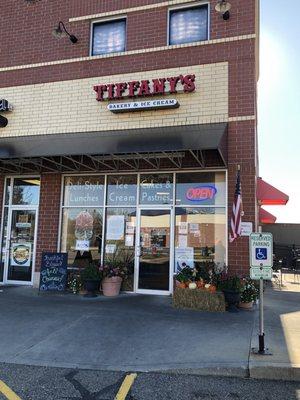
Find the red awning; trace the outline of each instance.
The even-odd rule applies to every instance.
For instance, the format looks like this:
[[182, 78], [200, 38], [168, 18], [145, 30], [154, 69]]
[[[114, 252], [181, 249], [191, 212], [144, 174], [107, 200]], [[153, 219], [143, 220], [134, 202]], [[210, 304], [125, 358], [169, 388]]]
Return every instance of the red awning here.
[[267, 224], [271, 223], [275, 223], [277, 218], [273, 215], [262, 208], [260, 206], [259, 213], [259, 222], [262, 223]]
[[263, 180], [260, 176], [257, 180], [257, 199], [259, 203], [259, 205], [286, 205], [289, 199], [289, 196], [282, 192]]

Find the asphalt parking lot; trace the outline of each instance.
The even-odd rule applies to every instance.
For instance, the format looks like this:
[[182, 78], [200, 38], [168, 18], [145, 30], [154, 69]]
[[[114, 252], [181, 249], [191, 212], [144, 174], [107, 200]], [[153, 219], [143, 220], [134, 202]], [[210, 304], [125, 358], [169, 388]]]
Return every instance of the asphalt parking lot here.
[[[247, 378], [241, 378], [201, 376], [178, 374], [148, 373], [138, 373], [136, 378], [126, 397], [118, 397], [118, 399], [125, 400], [300, 400], [300, 382], [254, 380]], [[115, 400], [124, 380], [129, 373], [106, 371], [96, 371], [72, 369], [53, 368], [0, 364], [0, 379], [8, 385], [21, 400], [81, 400]], [[0, 399], [8, 399], [4, 396], [0, 395]]]

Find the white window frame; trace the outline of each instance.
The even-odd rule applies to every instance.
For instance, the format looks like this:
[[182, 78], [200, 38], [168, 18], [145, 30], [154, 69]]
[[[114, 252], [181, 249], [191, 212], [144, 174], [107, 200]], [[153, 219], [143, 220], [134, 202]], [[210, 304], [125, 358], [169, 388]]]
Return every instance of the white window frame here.
[[[34, 246], [32, 254], [32, 262], [31, 281], [26, 281], [8, 280], [7, 277], [8, 276], [7, 259], [4, 260], [3, 282], [0, 282], [0, 286], [7, 284], [15, 284], [25, 286], [32, 286], [34, 281], [34, 275], [36, 272], [36, 262], [37, 240], [39, 225], [39, 217], [40, 203], [42, 180], [42, 176], [37, 174], [28, 174], [24, 175], [5, 175], [3, 185], [2, 212], [0, 234], [0, 238], [1, 248], [2, 250], [2, 245], [4, 230], [4, 210], [7, 209], [8, 213], [7, 227], [9, 227], [10, 229], [6, 231], [9, 236], [9, 242], [10, 240], [11, 230], [11, 218], [13, 210], [32, 210], [36, 212], [35, 219]], [[34, 178], [40, 178], [40, 189], [39, 194], [38, 203], [34, 205], [12, 205], [14, 179], [19, 179]], [[5, 204], [6, 190], [9, 185], [11, 189], [11, 193], [8, 204]], [[7, 184], [9, 178], [10, 180], [10, 185]], [[0, 255], [3, 257], [3, 254]], [[7, 257], [7, 254], [4, 256]]]
[[93, 54], [93, 40], [94, 36], [93, 35], [94, 29], [94, 25], [105, 23], [114, 22], [120, 20], [125, 20], [125, 47], [123, 52], [122, 50], [122, 53], [127, 51], [127, 15], [119, 15], [121, 16], [117, 16], [106, 18], [98, 19], [91, 22], [90, 29], [90, 41], [89, 56], [93, 57], [109, 55], [118, 54], [118, 52], [100, 54], [102, 55]]
[[[95, 173], [91, 172], [69, 173], [65, 173], [61, 175], [61, 194], [60, 211], [58, 233], [57, 252], [61, 251], [62, 223], [63, 208], [69, 208], [63, 204], [64, 198], [64, 178], [70, 176], [94, 176], [99, 175], [105, 177], [104, 198], [104, 204], [98, 208], [103, 208], [102, 240], [101, 257], [100, 259], [102, 263], [104, 259], [104, 253], [106, 222], [107, 209], [112, 208], [132, 208], [136, 207], [136, 216], [135, 255], [134, 290], [128, 293], [137, 293], [138, 271], [137, 257], [140, 224], [139, 218], [141, 209], [170, 209], [171, 225], [170, 227], [172, 231], [170, 237], [172, 248], [170, 248], [170, 279], [168, 292], [150, 291], [146, 291], [150, 294], [163, 294], [167, 295], [172, 294], [174, 290], [173, 283], [173, 274], [172, 267], [174, 267], [175, 247], [175, 243], [176, 207], [194, 208], [225, 208], [225, 241], [226, 253], [225, 262], [228, 266], [228, 230], [229, 226], [228, 221], [228, 170], [224, 167], [220, 168], [190, 169], [166, 170], [164, 169], [155, 171], [143, 170], [137, 171], [111, 172]], [[224, 204], [215, 206], [216, 205], [176, 205], [176, 174], [185, 173], [194, 173], [198, 173], [215, 172], [223, 172], [225, 176], [225, 200]], [[139, 204], [140, 190], [140, 176], [146, 174], [152, 175], [155, 174], [165, 174], [173, 174], [173, 204], [163, 205], [156, 204], [154, 205]], [[120, 175], [137, 175], [137, 194], [136, 205], [124, 206], [111, 206], [107, 205], [107, 176]]]
[[174, 45], [170, 44], [170, 15], [172, 11], [177, 11], [184, 9], [191, 9], [196, 8], [202, 6], [207, 6], [208, 17], [207, 20], [207, 41], [210, 40], [210, 2], [206, 1], [199, 1], [197, 2], [192, 2], [187, 4], [176, 6], [171, 7], [168, 9], [167, 26], [167, 46], [178, 46], [192, 43], [196, 43], [197, 42], [192, 42]]

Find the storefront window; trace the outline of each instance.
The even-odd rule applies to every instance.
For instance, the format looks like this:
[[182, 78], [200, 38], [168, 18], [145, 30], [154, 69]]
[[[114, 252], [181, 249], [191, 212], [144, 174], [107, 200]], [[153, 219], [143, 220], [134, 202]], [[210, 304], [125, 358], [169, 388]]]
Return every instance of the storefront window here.
[[81, 206], [85, 207], [90, 206], [98, 207], [103, 205], [104, 199], [104, 176], [71, 176], [65, 178], [64, 185], [64, 206], [74, 206], [78, 207]]
[[1, 253], [0, 272], [0, 282], [2, 282], [4, 278], [4, 268], [6, 253], [8, 237], [7, 233], [8, 215], [8, 207], [4, 207], [3, 223], [2, 227], [3, 231], [2, 236]]
[[98, 208], [64, 208], [63, 212], [61, 248], [62, 252], [68, 252], [68, 262], [69, 266], [79, 268], [86, 267], [91, 262], [99, 263], [101, 257], [102, 235], [103, 214], [103, 210]]
[[217, 206], [215, 205], [225, 206], [226, 191], [225, 172], [206, 172], [204, 173], [185, 173], [177, 174], [176, 179], [176, 205], [197, 205], [204, 206], [208, 205]]
[[225, 208], [188, 208], [176, 207], [176, 214], [175, 243], [175, 271], [184, 264], [192, 268], [196, 267], [200, 267], [200, 264], [214, 262], [220, 271], [223, 269], [226, 261], [226, 215]]
[[40, 178], [15, 178], [13, 188], [12, 205], [38, 205], [39, 201], [40, 185]]
[[136, 205], [137, 195], [137, 175], [113, 175], [108, 177], [107, 198], [107, 205], [114, 206], [129, 206]]
[[121, 266], [127, 269], [127, 275], [122, 284], [122, 290], [133, 291], [134, 285], [134, 262], [135, 246], [136, 224], [136, 208], [108, 208], [107, 211], [106, 221], [105, 250], [105, 261], [115, 261], [120, 262]]
[[140, 204], [157, 205], [157, 204], [161, 205], [166, 204], [172, 204], [173, 200], [173, 174], [156, 174], [150, 175], [146, 174], [140, 176]]

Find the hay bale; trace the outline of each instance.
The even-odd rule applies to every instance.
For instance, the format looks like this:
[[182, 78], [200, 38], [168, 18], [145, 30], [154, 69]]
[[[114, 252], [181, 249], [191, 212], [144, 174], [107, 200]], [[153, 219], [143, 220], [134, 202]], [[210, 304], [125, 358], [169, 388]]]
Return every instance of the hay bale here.
[[175, 288], [173, 295], [173, 306], [176, 308], [191, 309], [200, 311], [221, 312], [225, 312], [225, 301], [223, 292], [218, 292], [212, 293], [206, 290], [200, 289], [179, 288]]

